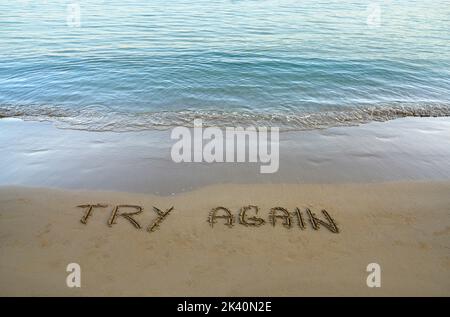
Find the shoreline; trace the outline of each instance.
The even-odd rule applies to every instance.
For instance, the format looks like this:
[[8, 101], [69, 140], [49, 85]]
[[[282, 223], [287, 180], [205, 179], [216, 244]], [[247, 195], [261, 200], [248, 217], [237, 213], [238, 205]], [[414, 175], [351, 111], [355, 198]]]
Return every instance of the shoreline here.
[[[5, 296], [31, 295], [42, 296], [130, 296], [347, 296], [446, 296], [450, 294], [449, 222], [450, 182], [399, 182], [379, 184], [285, 185], [265, 184], [243, 185], [236, 184], [207, 186], [190, 192], [166, 197], [135, 193], [79, 191], [10, 187], [0, 187], [0, 226], [1, 236], [0, 295]], [[249, 227], [236, 223], [230, 228], [219, 218], [212, 228], [207, 220], [212, 209], [218, 206], [228, 207], [237, 220], [239, 209], [246, 205], [257, 205], [260, 209], [258, 215], [267, 222], [259, 227]], [[293, 218], [290, 230], [283, 226], [280, 219], [274, 227], [269, 223], [268, 212], [277, 205], [293, 212], [297, 206], [305, 217], [305, 228], [301, 229]], [[117, 218], [115, 224], [108, 226], [112, 208], [120, 204], [140, 205], [144, 208], [142, 213], [134, 217], [143, 228], [137, 229], [123, 217]], [[315, 231], [307, 220], [305, 208], [312, 210], [320, 219], [325, 220], [319, 211], [325, 208], [340, 229], [335, 234], [323, 226]], [[82, 271], [81, 288], [67, 288], [65, 267], [70, 263], [79, 263]], [[368, 288], [366, 266], [370, 263], [379, 263], [382, 271], [381, 288]], [[165, 210], [174, 205], [173, 211], [162, 221], [154, 232], [148, 232], [145, 228], [157, 218], [152, 206]], [[109, 206], [94, 211], [86, 224], [81, 223], [85, 210], [76, 206], [87, 203], [101, 203]]]
[[0, 105], [0, 118], [5, 118], [39, 122], [49, 122], [59, 128], [73, 130], [93, 132], [114, 132], [118, 133], [173, 129], [178, 126], [184, 126], [200, 117], [208, 127], [249, 126], [278, 126], [282, 132], [298, 132], [341, 127], [348, 127], [375, 122], [384, 122], [404, 118], [427, 118], [450, 117], [450, 105], [445, 102], [419, 100], [415, 102], [401, 102], [362, 104], [357, 107], [346, 106], [321, 109], [317, 112], [308, 110], [283, 112], [262, 112], [242, 109], [233, 111], [224, 111], [220, 109], [199, 111], [187, 110], [152, 111], [136, 113], [125, 108], [126, 112], [114, 107], [107, 107], [98, 105], [79, 109], [61, 106], [25, 105], [16, 106], [10, 105]]

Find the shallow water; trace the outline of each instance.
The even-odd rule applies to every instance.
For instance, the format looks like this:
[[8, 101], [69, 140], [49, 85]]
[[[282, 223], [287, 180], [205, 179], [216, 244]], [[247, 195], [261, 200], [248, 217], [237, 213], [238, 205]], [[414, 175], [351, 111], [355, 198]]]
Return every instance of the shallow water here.
[[446, 0], [347, 1], [235, 0], [164, 1], [160, 0], [96, 0], [80, 2], [80, 26], [73, 20], [68, 20], [68, 5], [79, 3], [73, 0], [32, 0], [12, 1], [0, 0], [0, 116], [56, 121], [60, 127], [102, 131], [106, 130], [121, 131], [160, 128], [188, 124], [196, 117], [202, 117], [209, 125], [276, 125], [285, 129], [304, 129], [342, 125], [408, 116], [433, 116], [450, 115], [450, 49], [449, 45], [450, 5]]

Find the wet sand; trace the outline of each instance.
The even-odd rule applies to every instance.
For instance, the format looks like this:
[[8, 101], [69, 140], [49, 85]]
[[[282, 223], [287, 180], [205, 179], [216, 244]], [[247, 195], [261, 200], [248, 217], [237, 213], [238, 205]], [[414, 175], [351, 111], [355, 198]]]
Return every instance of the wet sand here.
[[359, 126], [335, 128], [320, 130], [280, 133], [280, 167], [278, 172], [273, 174], [259, 174], [260, 163], [174, 163], [170, 156], [171, 146], [176, 142], [170, 139], [170, 131], [150, 131], [117, 133], [109, 132], [93, 132], [58, 129], [50, 123], [34, 122], [6, 119], [0, 120], [0, 165], [2, 169], [0, 176], [0, 185], [33, 186], [72, 189], [103, 190], [150, 193], [166, 195], [189, 191], [207, 185], [233, 183], [250, 184], [257, 183], [328, 184], [397, 181], [450, 180], [450, 118], [406, 118], [385, 122], [375, 122]]

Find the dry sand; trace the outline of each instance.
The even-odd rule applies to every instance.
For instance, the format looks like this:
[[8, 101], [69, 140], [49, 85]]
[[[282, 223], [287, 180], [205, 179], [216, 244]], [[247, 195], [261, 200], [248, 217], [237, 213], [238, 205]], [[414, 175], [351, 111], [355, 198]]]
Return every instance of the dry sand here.
[[[245, 296], [324, 295], [431, 295], [450, 296], [450, 182], [400, 182], [395, 183], [332, 185], [216, 185], [204, 187], [191, 192], [167, 197], [128, 193], [67, 191], [52, 189], [35, 189], [20, 187], [0, 187], [0, 296], [25, 295], [114, 295]], [[309, 207], [319, 215], [320, 208], [325, 208], [338, 224], [341, 233], [335, 234], [323, 227], [315, 232], [307, 222], [305, 230], [301, 230], [294, 220], [292, 229], [266, 224], [257, 228], [236, 224], [233, 228], [226, 227], [221, 220], [212, 228], [207, 221], [210, 210], [217, 206], [229, 207], [236, 216], [239, 208], [247, 203], [260, 206], [260, 216], [267, 221], [270, 207], [281, 206], [289, 209]], [[135, 217], [144, 228], [157, 217], [151, 206], [165, 209], [173, 205], [175, 209], [162, 223], [157, 231], [150, 233], [143, 229], [137, 230], [124, 218], [117, 219], [117, 224], [108, 227], [107, 222], [114, 204], [137, 204], [144, 207], [143, 213]], [[80, 263], [82, 288], [67, 288], [66, 283], [66, 265], [72, 262]], [[368, 288], [366, 266], [373, 261], [381, 265], [381, 288]], [[76, 205], [86, 203], [108, 203], [109, 208], [95, 210], [85, 226], [80, 221], [84, 211]]]

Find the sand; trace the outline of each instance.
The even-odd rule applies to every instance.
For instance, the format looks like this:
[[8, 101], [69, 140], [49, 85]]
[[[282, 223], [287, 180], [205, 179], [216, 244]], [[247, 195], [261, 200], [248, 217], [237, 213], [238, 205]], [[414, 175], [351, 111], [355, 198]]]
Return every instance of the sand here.
[[[411, 296], [450, 296], [450, 182], [409, 182], [313, 185], [303, 184], [230, 184], [206, 186], [187, 193], [165, 196], [117, 192], [83, 191], [17, 187], [0, 187], [0, 296], [28, 295], [47, 296], [117, 295], [158, 296], [266, 296], [331, 295], [380, 296], [404, 295]], [[291, 229], [284, 228], [279, 220], [274, 228], [269, 222], [259, 227], [247, 227], [237, 223], [230, 229], [221, 219], [212, 228], [207, 221], [210, 210], [218, 206], [228, 207], [236, 217], [240, 208], [248, 203], [260, 206], [259, 216], [267, 221], [270, 208], [280, 206], [292, 212], [296, 206], [303, 210], [308, 207], [320, 217], [320, 209], [325, 208], [337, 223], [340, 233], [333, 233], [323, 226], [316, 232], [306, 220], [303, 231], [294, 220]], [[144, 207], [143, 213], [134, 217], [143, 228], [137, 229], [123, 217], [110, 227], [106, 225], [113, 207], [118, 204], [136, 204]], [[68, 288], [66, 284], [66, 266], [73, 262], [81, 265], [81, 288]], [[368, 288], [366, 266], [374, 262], [381, 266], [381, 288]], [[151, 206], [164, 210], [174, 205], [174, 210], [163, 220], [156, 231], [149, 233], [145, 229], [157, 217]], [[86, 224], [82, 224], [83, 209], [75, 207], [86, 203], [106, 203], [108, 208], [95, 210]]]
[[[281, 133], [280, 138], [280, 170], [273, 174], [260, 174], [258, 164], [175, 164], [170, 157], [170, 131], [147, 131], [123, 133], [62, 130], [49, 123], [4, 119], [0, 120], [0, 295], [75, 296], [111, 295], [124, 296], [289, 296], [312, 295], [337, 296], [353, 295], [360, 296], [450, 296], [450, 159], [450, 118], [406, 118], [385, 122], [374, 122], [359, 126]], [[278, 217], [275, 228], [268, 222], [272, 207], [283, 207], [292, 213], [299, 207], [305, 220], [305, 229], [300, 228], [294, 215], [289, 230]], [[115, 206], [123, 204], [139, 205], [145, 209], [133, 217], [142, 229], [137, 229], [125, 218], [119, 216], [111, 227], [107, 223]], [[258, 205], [260, 217], [267, 222], [258, 228], [239, 225], [239, 209], [247, 205]], [[334, 233], [323, 226], [314, 231], [307, 217], [306, 208], [310, 208], [320, 219], [325, 219], [320, 210], [326, 209], [338, 226], [340, 233]], [[232, 228], [227, 227], [224, 219], [218, 219], [213, 228], [207, 221], [211, 210], [219, 206], [229, 207], [236, 221]], [[68, 288], [66, 266], [77, 262], [81, 267], [81, 288]], [[371, 262], [381, 266], [381, 288], [369, 288], [365, 282], [369, 274], [366, 269]], [[76, 206], [88, 203], [108, 204], [107, 208], [94, 210], [86, 225], [81, 223], [85, 210]], [[153, 206], [165, 210], [174, 207], [153, 233], [146, 230], [158, 218]], [[136, 212], [132, 207], [119, 212]]]
[[260, 163], [174, 163], [170, 156], [171, 146], [176, 142], [170, 139], [170, 131], [147, 131], [122, 133], [81, 131], [60, 129], [47, 122], [36, 122], [7, 119], [0, 120], [0, 185], [7, 185], [76, 189], [136, 192], [165, 195], [186, 192], [202, 187], [219, 183], [271, 183], [275, 184], [292, 183], [306, 184], [383, 182], [392, 181], [450, 181], [450, 118], [439, 118], [406, 118], [385, 122], [374, 122], [358, 126], [330, 128], [322, 130], [300, 131], [280, 133], [280, 147], [279, 172], [272, 174], [260, 174]]

